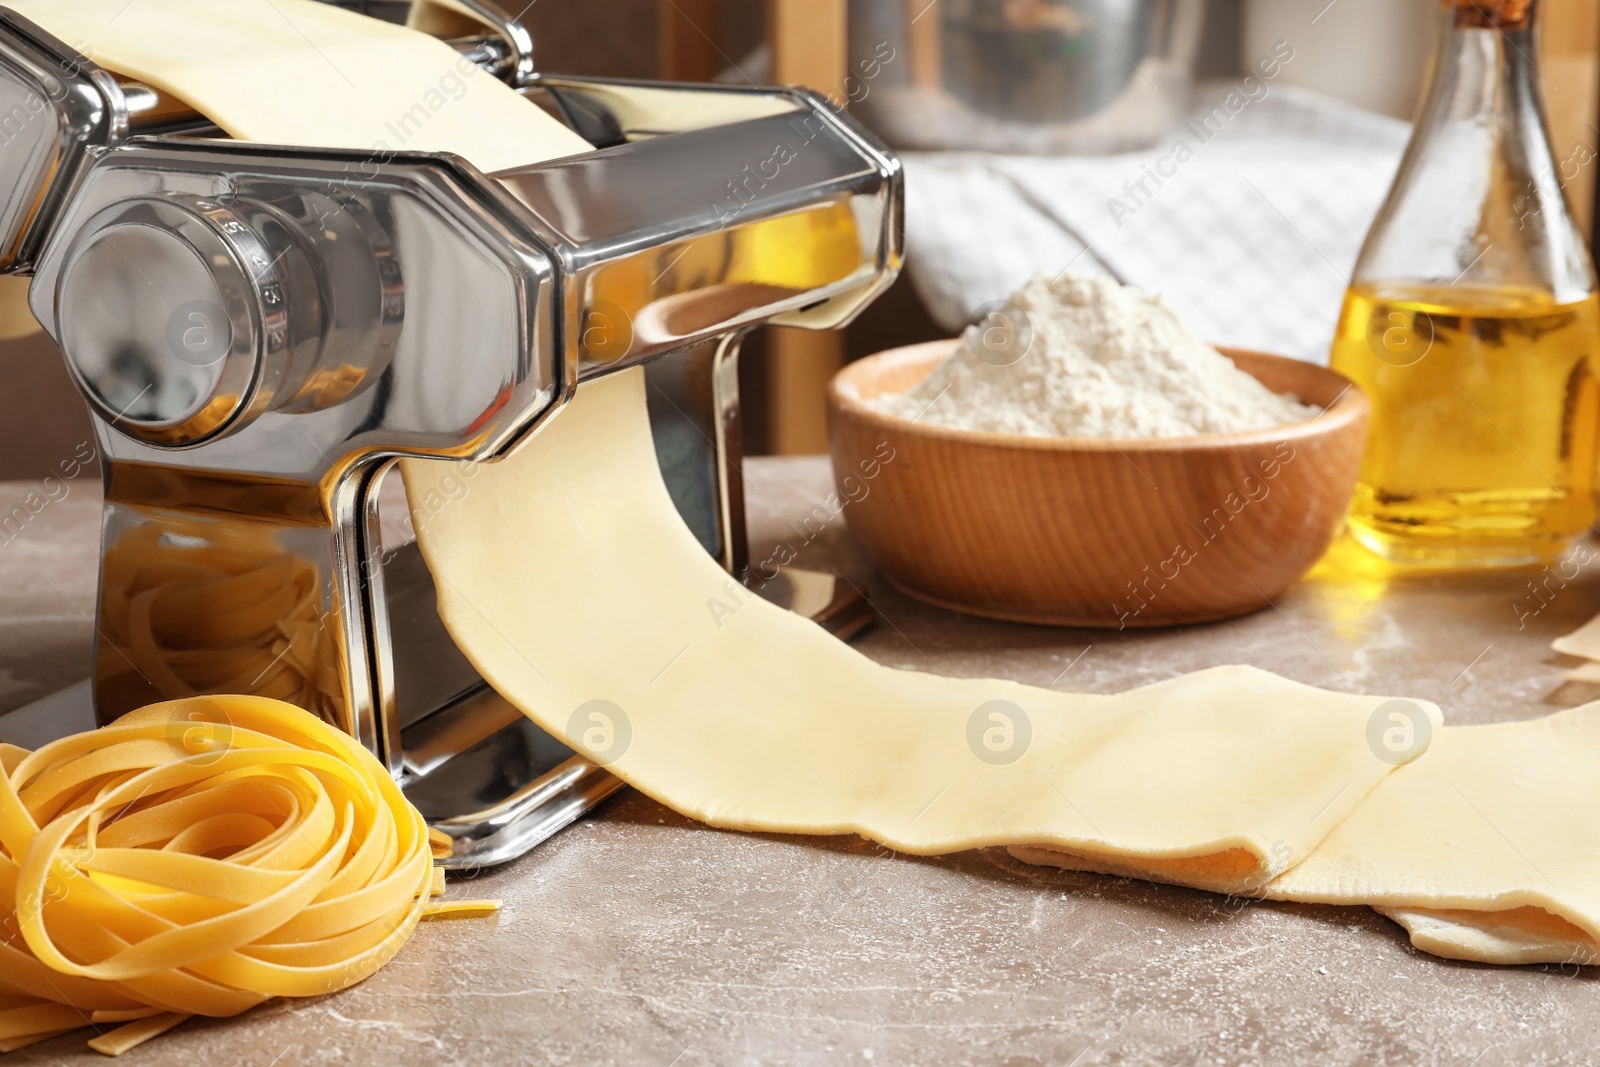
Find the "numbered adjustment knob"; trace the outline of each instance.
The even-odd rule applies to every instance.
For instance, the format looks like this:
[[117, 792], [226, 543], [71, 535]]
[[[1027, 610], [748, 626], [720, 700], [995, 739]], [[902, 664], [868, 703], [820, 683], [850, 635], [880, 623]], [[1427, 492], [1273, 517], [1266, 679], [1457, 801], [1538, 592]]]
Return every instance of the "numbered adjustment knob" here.
[[125, 434], [152, 444], [190, 445], [241, 425], [263, 408], [265, 397], [288, 363], [290, 345], [319, 319], [314, 286], [293, 285], [303, 254], [292, 242], [272, 241], [231, 205], [203, 197], [176, 195], [123, 200], [100, 211], [83, 226], [64, 262], [58, 289], [57, 312], [61, 346], [80, 387], [101, 416]]

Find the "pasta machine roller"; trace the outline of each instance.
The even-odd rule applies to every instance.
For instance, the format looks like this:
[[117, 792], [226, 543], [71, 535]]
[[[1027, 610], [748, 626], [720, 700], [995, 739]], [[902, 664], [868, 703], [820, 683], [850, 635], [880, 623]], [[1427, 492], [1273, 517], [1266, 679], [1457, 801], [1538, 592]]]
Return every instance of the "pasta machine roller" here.
[[[746, 570], [736, 365], [742, 335], [762, 323], [822, 329], [842, 326], [894, 279], [902, 261], [900, 165], [874, 137], [811, 92], [566, 78], [534, 73], [527, 33], [501, 16], [494, 35], [452, 44], [595, 145], [593, 151], [491, 176], [454, 155], [271, 146], [233, 141], [182, 102], [117, 77], [15, 13], [0, 8], [0, 271], [32, 275], [30, 307], [61, 349], [93, 416], [106, 481], [94, 677], [77, 688], [101, 724], [150, 701], [222, 691], [284, 696], [321, 714], [369, 747], [456, 848], [447, 866], [482, 866], [518, 856], [614, 792], [618, 781], [535, 727], [483, 684], [442, 629], [428, 572], [381, 502], [385, 476], [402, 456], [454, 461], [465, 494], [480, 463], [501, 459], [561, 411], [581, 382], [646, 362], [654, 428], [668, 486], [701, 542], [736, 576]], [[838, 602], [827, 621], [848, 631], [864, 618]], [[411, 501], [417, 523], [449, 500]]]

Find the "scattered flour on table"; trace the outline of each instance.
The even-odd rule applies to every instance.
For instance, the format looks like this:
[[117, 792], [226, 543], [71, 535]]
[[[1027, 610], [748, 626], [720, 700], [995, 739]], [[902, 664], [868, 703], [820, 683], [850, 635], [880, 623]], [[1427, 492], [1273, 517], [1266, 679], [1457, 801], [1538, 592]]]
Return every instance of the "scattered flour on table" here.
[[[1264, 429], [1310, 419], [1321, 409], [1274, 393], [1194, 335], [1161, 301], [1101, 275], [1065, 275], [1054, 280], [1041, 274], [1013, 295], [1004, 321], [968, 327], [962, 347], [907, 393], [882, 395], [871, 403], [880, 411], [934, 425], [1035, 437], [1097, 437], [1148, 439]], [[1020, 342], [1031, 327], [1032, 342], [1023, 352]]]

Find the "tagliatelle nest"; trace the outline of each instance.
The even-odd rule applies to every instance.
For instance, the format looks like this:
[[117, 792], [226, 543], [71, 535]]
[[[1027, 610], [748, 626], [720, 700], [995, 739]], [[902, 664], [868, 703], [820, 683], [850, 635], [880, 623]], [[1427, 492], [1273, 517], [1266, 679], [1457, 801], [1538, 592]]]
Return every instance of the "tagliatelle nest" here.
[[275, 996], [318, 996], [355, 985], [389, 962], [427, 914], [480, 914], [498, 902], [439, 904], [431, 900], [445, 888], [435, 851], [448, 851], [377, 760], [350, 738], [296, 707], [261, 697], [202, 697], [143, 708], [102, 729], [65, 738], [32, 753], [0, 743], [0, 1053], [84, 1027], [102, 1028], [90, 1047], [114, 1055], [172, 1028], [190, 1015], [233, 1016]]

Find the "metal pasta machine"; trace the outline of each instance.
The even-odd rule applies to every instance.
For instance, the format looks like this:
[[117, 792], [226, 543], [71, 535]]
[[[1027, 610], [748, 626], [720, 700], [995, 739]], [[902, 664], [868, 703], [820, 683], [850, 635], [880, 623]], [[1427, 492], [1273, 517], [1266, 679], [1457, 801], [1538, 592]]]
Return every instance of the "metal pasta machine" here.
[[[679, 509], [705, 545], [736, 577], [746, 573], [737, 376], [740, 338], [763, 322], [827, 330], [845, 324], [893, 280], [902, 263], [900, 164], [876, 138], [809, 91], [593, 80], [537, 74], [527, 32], [476, 0], [494, 34], [450, 43], [595, 145], [588, 153], [490, 176], [449, 154], [325, 150], [234, 142], [183, 102], [114, 76], [17, 14], [0, 9], [0, 271], [32, 275], [30, 307], [58, 345], [93, 415], [106, 484], [93, 678], [11, 716], [67, 730], [91, 700], [98, 723], [152, 701], [221, 691], [279, 696], [314, 710], [365, 744], [456, 846], [448, 866], [483, 866], [518, 856], [613, 793], [619, 782], [534, 726], [482, 683], [442, 629], [428, 572], [397, 523], [384, 476], [401, 456], [456, 460], [463, 493], [480, 463], [500, 459], [561, 412], [581, 382], [646, 362], [657, 451]], [[842, 598], [823, 620], [848, 635], [865, 617]], [[440, 502], [412, 502], [422, 523]]]

